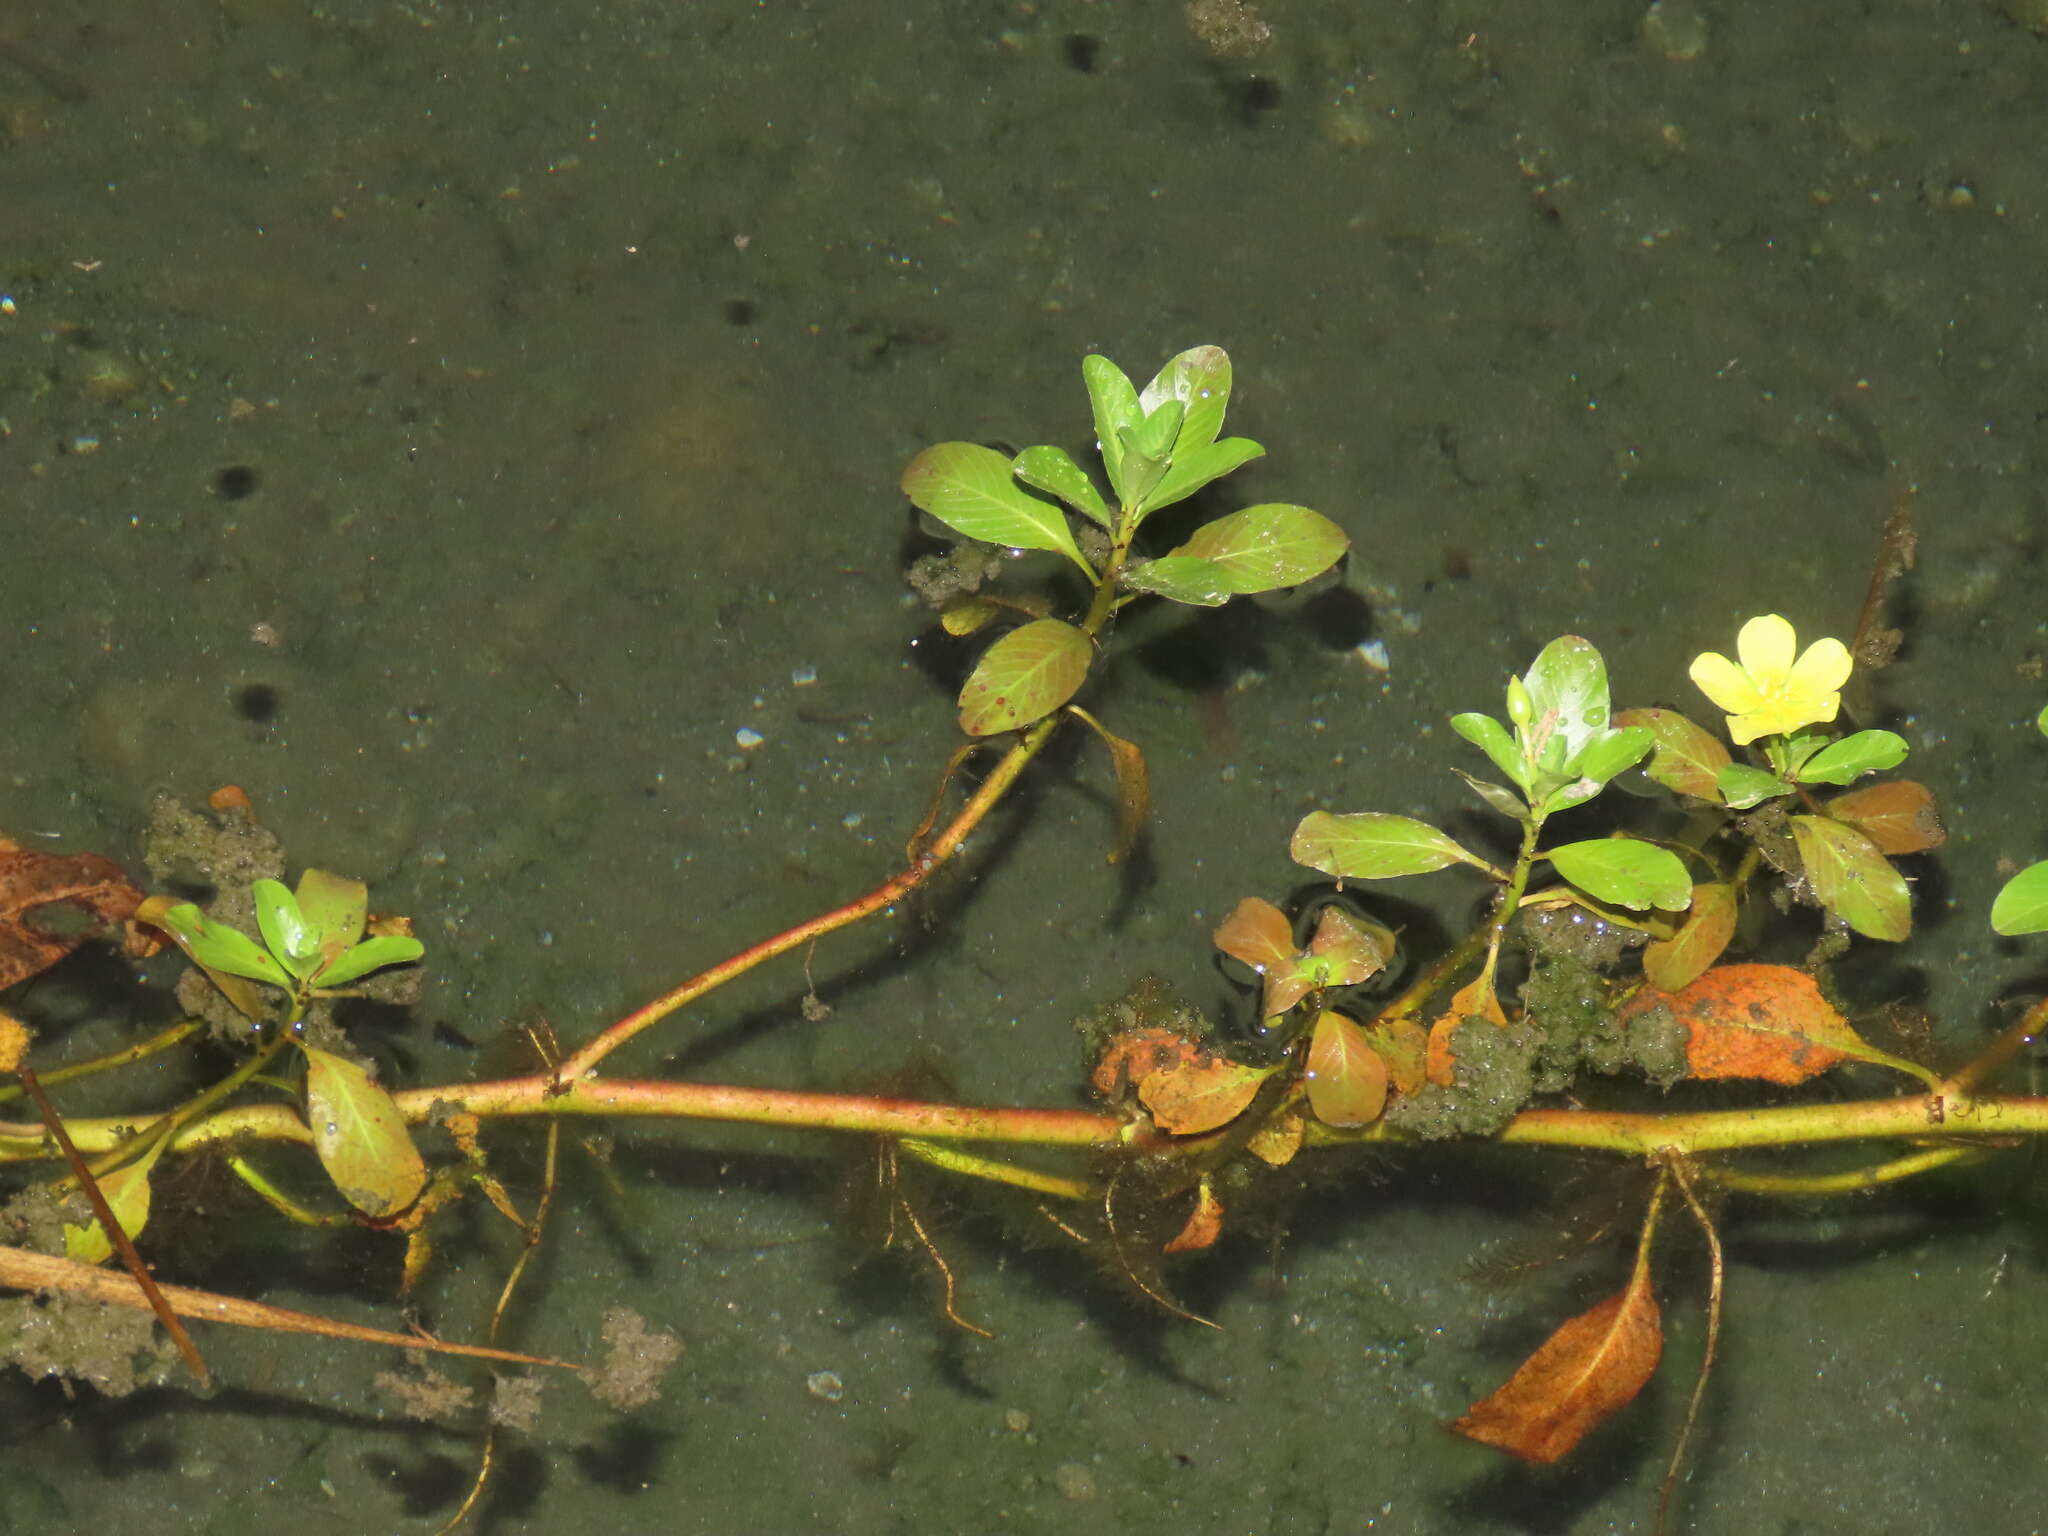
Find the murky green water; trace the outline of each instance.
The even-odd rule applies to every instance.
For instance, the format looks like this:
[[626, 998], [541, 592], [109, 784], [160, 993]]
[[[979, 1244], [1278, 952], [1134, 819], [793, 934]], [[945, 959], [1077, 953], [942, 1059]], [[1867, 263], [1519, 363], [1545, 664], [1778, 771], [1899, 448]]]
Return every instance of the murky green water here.
[[[1199, 341], [1236, 359], [1234, 426], [1270, 448], [1231, 494], [1317, 506], [1350, 530], [1365, 630], [1321, 631], [1269, 613], [1134, 617], [1094, 702], [1151, 753], [1160, 823], [1142, 880], [1103, 866], [1113, 809], [1095, 756], [1057, 755], [928, 914], [826, 941], [811, 966], [831, 1019], [807, 1023], [793, 961], [719, 994], [621, 1064], [711, 1079], [838, 1087], [930, 1062], [970, 1101], [1071, 1103], [1080, 1074], [1069, 1018], [1153, 970], [1213, 994], [1206, 930], [1241, 895], [1289, 890], [1286, 832], [1314, 805], [1461, 817], [1463, 748], [1442, 725], [1567, 630], [1602, 645], [1620, 702], [1690, 705], [1684, 661], [1770, 609], [1815, 634], [1852, 627], [1884, 514], [1910, 494], [1922, 537], [1903, 660], [1852, 705], [1908, 735], [1953, 835], [1921, 880], [1923, 937], [1862, 975], [1870, 999], [1920, 997], [1958, 1050], [2041, 955], [1987, 940], [1996, 859], [2041, 856], [2042, 477], [2043, 45], [1987, 6], [1707, 6], [1704, 52], [1630, 7], [1267, 4], [1272, 40], [1253, 58], [1215, 58], [1172, 4], [410, 5], [79, 1], [10, 11], [0, 72], [0, 697], [9, 726], [0, 826], [26, 844], [135, 857], [153, 796], [242, 784], [300, 861], [346, 869], [417, 920], [434, 966], [427, 1002], [365, 1045], [421, 1083], [485, 1070], [470, 1043], [541, 1014], [571, 1041], [703, 965], [884, 878], [953, 744], [950, 668], [902, 591], [900, 465], [937, 438], [1086, 445], [1078, 358], [1101, 348], [1136, 373]], [[618, 1196], [577, 1150], [515, 1332], [530, 1348], [581, 1357], [622, 1299], [687, 1345], [660, 1403], [622, 1422], [557, 1386], [539, 1430], [509, 1446], [489, 1530], [1314, 1533], [1644, 1531], [1702, 1337], [1697, 1264], [1667, 1274], [1670, 1366], [1639, 1407], [1562, 1472], [1511, 1469], [1438, 1428], [1614, 1278], [1598, 1257], [1503, 1294], [1465, 1280], [1470, 1256], [1554, 1226], [1537, 1196], [1583, 1171], [1554, 1160], [1419, 1156], [1348, 1171], [1293, 1213], [1284, 1243], [1252, 1237], [1178, 1278], [1220, 1333], [1137, 1309], [1073, 1255], [968, 1222], [941, 1233], [987, 1343], [948, 1329], [914, 1269], [855, 1268], [829, 1234], [834, 1163], [798, 1139], [632, 1127], [617, 1133]], [[2022, 1532], [2038, 1525], [2040, 1223], [2018, 1167], [1885, 1202], [1729, 1211], [1730, 1315], [1681, 1530]], [[6, 1378], [5, 1529], [431, 1531], [461, 1497], [476, 1441], [398, 1418], [373, 1351], [212, 1335], [222, 1392], [79, 1400]], [[165, 1197], [158, 1262], [179, 1279], [393, 1324], [394, 1243], [281, 1238], [263, 1213], [199, 1173]], [[79, 1056], [129, 1040], [156, 991], [101, 960], [12, 1000]], [[482, 1208], [448, 1224], [422, 1320], [474, 1334], [514, 1248]], [[1454, 916], [1475, 894], [1446, 874], [1413, 894]], [[507, 1180], [530, 1201], [536, 1169], [506, 1144]], [[1385, 673], [1345, 649], [1361, 633], [1385, 642]]]

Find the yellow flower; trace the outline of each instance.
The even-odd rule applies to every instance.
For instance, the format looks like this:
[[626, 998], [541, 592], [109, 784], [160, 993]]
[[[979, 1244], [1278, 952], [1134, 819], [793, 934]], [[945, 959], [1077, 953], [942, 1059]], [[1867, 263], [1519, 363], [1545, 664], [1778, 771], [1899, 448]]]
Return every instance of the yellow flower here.
[[1832, 722], [1836, 717], [1841, 690], [1853, 667], [1849, 651], [1840, 641], [1829, 637], [1812, 643], [1795, 661], [1796, 637], [1792, 623], [1774, 613], [1750, 619], [1740, 631], [1737, 644], [1739, 664], [1716, 652], [1697, 655], [1690, 667], [1690, 677], [1715, 705], [1727, 712], [1729, 734], [1735, 745], [1747, 744], [1760, 736], [1786, 733], [1808, 724]]

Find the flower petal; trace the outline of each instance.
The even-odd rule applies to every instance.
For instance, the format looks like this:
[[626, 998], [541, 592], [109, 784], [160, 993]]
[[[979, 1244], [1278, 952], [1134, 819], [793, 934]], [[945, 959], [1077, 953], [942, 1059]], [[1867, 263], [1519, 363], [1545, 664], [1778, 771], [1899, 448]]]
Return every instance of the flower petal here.
[[1762, 695], [1748, 673], [1720, 653], [1704, 653], [1694, 658], [1688, 671], [1692, 681], [1713, 704], [1732, 715], [1756, 708], [1762, 701]]
[[1737, 651], [1741, 665], [1760, 689], [1769, 692], [1777, 681], [1791, 671], [1797, 650], [1795, 632], [1791, 623], [1780, 615], [1771, 614], [1749, 619], [1738, 634]]
[[[1825, 638], [1810, 644], [1791, 669], [1791, 683], [1796, 690], [1816, 694], [1837, 693], [1847, 681], [1853, 668], [1853, 661], [1847, 648], [1837, 639]], [[1833, 719], [1832, 710], [1826, 719]]]
[[1737, 746], [1745, 746], [1760, 736], [1776, 733], [1778, 727], [1767, 713], [1733, 714], [1726, 720], [1731, 743]]

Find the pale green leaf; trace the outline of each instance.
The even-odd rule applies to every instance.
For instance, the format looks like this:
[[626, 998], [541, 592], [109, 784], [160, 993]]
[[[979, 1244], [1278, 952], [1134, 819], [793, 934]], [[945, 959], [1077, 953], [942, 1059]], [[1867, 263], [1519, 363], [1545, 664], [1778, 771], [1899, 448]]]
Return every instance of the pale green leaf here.
[[342, 952], [335, 960], [320, 971], [314, 979], [320, 988], [340, 987], [382, 968], [418, 960], [424, 952], [423, 945], [413, 937], [397, 935], [383, 935], [367, 939]]
[[1461, 862], [1492, 872], [1490, 866], [1440, 830], [1416, 819], [1383, 813], [1337, 814], [1314, 811], [1299, 823], [1290, 842], [1290, 854], [1297, 862], [1338, 878], [1378, 879], [1428, 872]]
[[1909, 888], [1899, 872], [1864, 833], [1833, 818], [1797, 814], [1791, 818], [1792, 833], [1809, 883], [1820, 905], [1841, 917], [1855, 931], [1876, 939], [1899, 943], [1910, 935], [1911, 909]]
[[1990, 914], [1991, 927], [2001, 935], [2012, 936], [2048, 931], [2048, 860], [2027, 867], [2005, 884], [1995, 899]]
[[293, 980], [276, 959], [247, 935], [228, 925], [207, 919], [195, 904], [182, 903], [164, 910], [161, 924], [194, 962], [209, 970], [260, 981], [290, 991]]
[[1667, 849], [1634, 838], [1620, 837], [1573, 842], [1549, 850], [1544, 854], [1562, 878], [1596, 899], [1634, 910], [1653, 908], [1675, 912], [1685, 910], [1692, 901], [1692, 887], [1683, 861]]
[[974, 443], [953, 442], [934, 445], [917, 455], [903, 471], [900, 486], [913, 503], [965, 537], [1000, 546], [1060, 552], [1092, 576], [1094, 572], [1080, 553], [1062, 507], [1025, 492], [1015, 481], [1010, 460], [992, 449]]
[[1568, 772], [1567, 766], [1589, 743], [1605, 735], [1610, 727], [1609, 687], [1604, 662], [1598, 650], [1586, 639], [1567, 635], [1549, 642], [1536, 658], [1524, 680], [1532, 715], [1527, 756], [1536, 767], [1548, 772]]
[[1119, 488], [1122, 484], [1123, 432], [1143, 418], [1144, 412], [1136, 389], [1128, 377], [1108, 358], [1099, 354], [1091, 354], [1083, 358], [1084, 383], [1090, 399], [1097, 445], [1112, 485]]
[[1297, 585], [1329, 569], [1348, 549], [1349, 539], [1335, 523], [1309, 508], [1284, 504], [1261, 504], [1236, 511], [1203, 525], [1173, 553], [1210, 560], [1228, 571], [1236, 592], [1250, 594]]
[[1121, 583], [1132, 590], [1147, 592], [1184, 604], [1209, 607], [1220, 606], [1238, 593], [1231, 571], [1216, 561], [1175, 553], [1150, 561], [1137, 562], [1125, 568], [1120, 577]]
[[1453, 768], [1452, 772], [1462, 779], [1484, 803], [1504, 816], [1520, 821], [1526, 819], [1527, 809], [1523, 800], [1506, 787], [1487, 781]]
[[1824, 748], [1805, 761], [1792, 776], [1799, 782], [1845, 785], [1868, 773], [1890, 769], [1902, 763], [1908, 754], [1907, 743], [1897, 734], [1883, 730], [1864, 730], [1852, 734]]
[[1467, 712], [1450, 717], [1450, 724], [1457, 733], [1483, 750], [1499, 770], [1526, 789], [1531, 779], [1530, 771], [1515, 740], [1500, 722], [1481, 713]]
[[1025, 726], [1055, 711], [1072, 698], [1086, 678], [1093, 651], [1087, 636], [1075, 626], [1055, 619], [1040, 619], [1015, 630], [997, 640], [982, 657], [960, 692], [959, 705], [961, 726], [969, 735], [981, 736]]
[[1141, 513], [1147, 516], [1162, 508], [1178, 502], [1265, 453], [1263, 446], [1247, 438], [1234, 437], [1195, 448], [1182, 448], [1176, 451], [1164, 475], [1142, 502]]
[[293, 976], [303, 978], [316, 968], [321, 958], [318, 931], [301, 913], [294, 894], [279, 881], [260, 877], [252, 882], [250, 891], [260, 932], [267, 948]]
[[1647, 727], [1633, 726], [1610, 731], [1587, 744], [1573, 761], [1568, 763], [1567, 770], [1597, 785], [1605, 785], [1621, 772], [1633, 766], [1649, 752], [1654, 744], [1654, 734]]
[[307, 1060], [306, 1111], [316, 1153], [337, 1190], [351, 1205], [373, 1218], [391, 1217], [412, 1206], [427, 1182], [424, 1163], [390, 1094], [371, 1080], [363, 1068], [346, 1058], [309, 1046], [301, 1046]]
[[1176, 355], [1164, 365], [1138, 396], [1139, 409], [1148, 414], [1169, 397], [1181, 402], [1185, 412], [1176, 440], [1169, 446], [1175, 459], [1211, 445], [1219, 436], [1232, 385], [1232, 367], [1223, 347], [1203, 344]]
[[1792, 793], [1793, 786], [1766, 770], [1732, 762], [1722, 766], [1715, 777], [1720, 798], [1729, 808], [1748, 809], [1767, 799]]
[[1113, 528], [1113, 517], [1091, 478], [1064, 450], [1054, 446], [1034, 446], [1021, 451], [1012, 462], [1012, 473], [1024, 483], [1054, 496], [1107, 530]]

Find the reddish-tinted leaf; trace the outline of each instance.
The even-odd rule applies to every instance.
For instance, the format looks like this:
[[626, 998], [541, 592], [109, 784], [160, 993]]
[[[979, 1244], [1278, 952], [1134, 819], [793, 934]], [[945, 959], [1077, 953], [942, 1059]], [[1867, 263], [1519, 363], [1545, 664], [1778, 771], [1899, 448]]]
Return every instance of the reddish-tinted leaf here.
[[1643, 708], [1620, 711], [1612, 718], [1615, 728], [1638, 726], [1649, 728], [1657, 742], [1645, 772], [1654, 781], [1680, 793], [1718, 803], [1721, 799], [1718, 783], [1718, 771], [1732, 761], [1723, 743], [1680, 713], [1667, 709]]
[[1653, 986], [1673, 993], [1693, 981], [1717, 961], [1734, 935], [1738, 907], [1732, 886], [1718, 882], [1694, 885], [1690, 910], [1682, 926], [1672, 938], [1653, 942], [1644, 951], [1643, 969]]
[[1661, 1316], [1644, 1265], [1626, 1288], [1564, 1324], [1501, 1386], [1451, 1425], [1456, 1432], [1534, 1463], [1550, 1464], [1568, 1454], [1584, 1436], [1633, 1400], [1654, 1373], [1662, 1352]]
[[1276, 1069], [1247, 1066], [1218, 1056], [1204, 1054], [1157, 1069], [1137, 1081], [1137, 1095], [1160, 1128], [1172, 1134], [1195, 1135], [1214, 1130], [1230, 1122], [1250, 1104], [1264, 1081]]
[[1309, 1101], [1318, 1119], [1330, 1126], [1344, 1128], [1366, 1125], [1379, 1118], [1387, 1099], [1389, 1070], [1356, 1023], [1340, 1014], [1326, 1011], [1319, 1017], [1310, 1042], [1304, 1073]]
[[1828, 815], [1861, 830], [1882, 853], [1889, 855], [1909, 854], [1932, 849], [1946, 840], [1932, 792], [1915, 781], [1895, 779], [1831, 798], [1824, 807]]
[[1163, 1249], [1168, 1253], [1202, 1250], [1213, 1246], [1220, 1235], [1225, 1208], [1214, 1192], [1209, 1179], [1203, 1178], [1198, 1187], [1196, 1204], [1183, 1228]]

